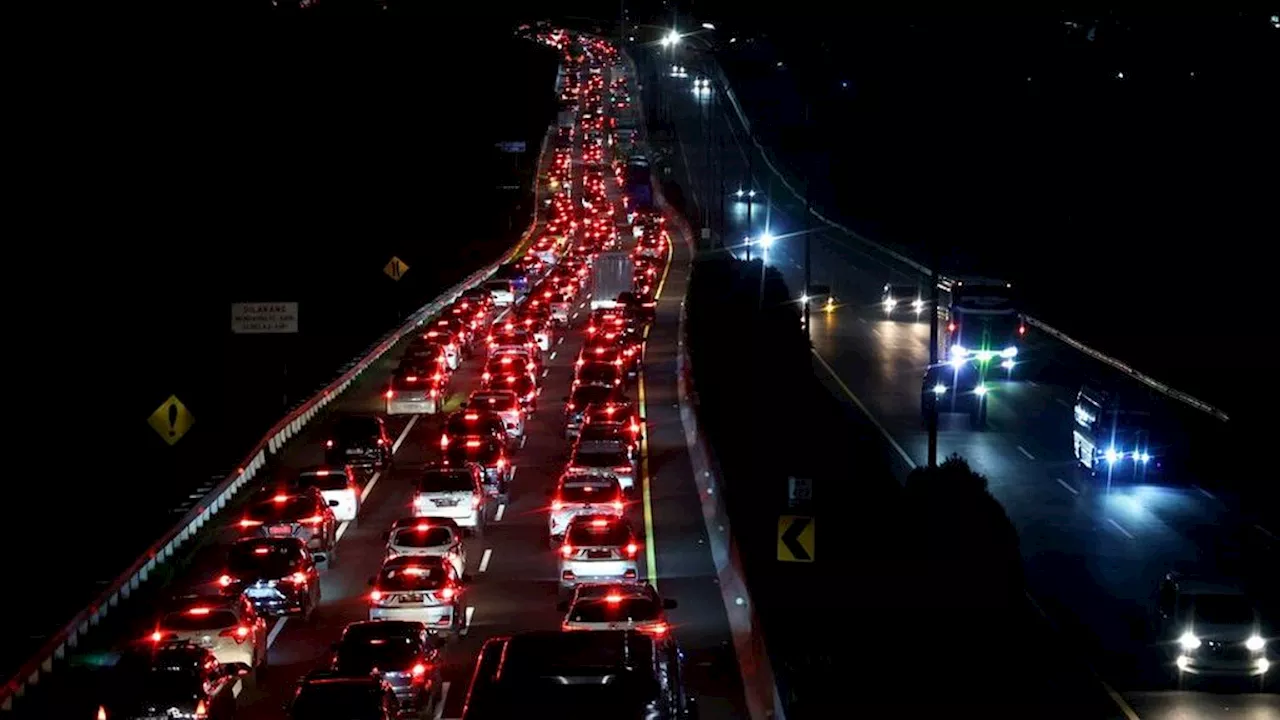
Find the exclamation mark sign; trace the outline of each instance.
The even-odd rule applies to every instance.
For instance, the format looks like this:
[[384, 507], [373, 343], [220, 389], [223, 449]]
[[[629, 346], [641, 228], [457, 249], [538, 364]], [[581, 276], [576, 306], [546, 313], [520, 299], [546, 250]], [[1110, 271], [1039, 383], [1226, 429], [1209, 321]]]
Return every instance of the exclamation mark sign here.
[[176, 424], [178, 416], [178, 407], [176, 402], [169, 404], [167, 416], [169, 428], [168, 433], [169, 437], [173, 437], [176, 436]]

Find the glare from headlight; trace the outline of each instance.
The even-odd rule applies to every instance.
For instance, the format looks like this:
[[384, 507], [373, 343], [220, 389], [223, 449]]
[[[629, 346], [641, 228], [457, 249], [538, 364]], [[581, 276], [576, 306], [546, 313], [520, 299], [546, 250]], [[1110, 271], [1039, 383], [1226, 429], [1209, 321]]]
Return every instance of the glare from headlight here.
[[1265, 646], [1265, 640], [1257, 635], [1252, 635], [1246, 642], [1246, 648], [1251, 651], [1257, 652], [1262, 650]]
[[1105, 453], [1105, 458], [1109, 463], [1113, 463], [1118, 462], [1121, 456], [1114, 448], [1109, 448]]
[[947, 386], [941, 383], [937, 383], [933, 388], [933, 392], [937, 395], [945, 394], [947, 390]]
[[1179, 639], [1179, 644], [1184, 651], [1192, 651], [1198, 649], [1201, 645], [1201, 640], [1188, 630]]
[[988, 389], [985, 384], [979, 384], [974, 391], [979, 397], [987, 395]]

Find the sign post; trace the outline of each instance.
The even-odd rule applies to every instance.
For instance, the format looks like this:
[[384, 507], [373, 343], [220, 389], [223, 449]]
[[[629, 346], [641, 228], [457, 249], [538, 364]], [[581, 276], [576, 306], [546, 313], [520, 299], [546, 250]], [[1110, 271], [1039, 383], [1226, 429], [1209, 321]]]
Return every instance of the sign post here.
[[777, 560], [783, 562], [795, 562], [812, 563], [815, 559], [815, 527], [814, 518], [802, 516], [788, 516], [779, 517], [777, 540]]
[[[293, 335], [299, 332], [297, 302], [282, 302], [278, 303], [233, 303], [231, 328], [233, 333], [239, 335]], [[287, 343], [281, 354], [282, 378], [282, 406], [287, 409], [289, 404], [288, 381], [288, 348]]]
[[813, 499], [813, 481], [809, 478], [804, 478], [788, 477], [788, 500], [789, 506], [794, 509], [801, 506], [806, 506], [812, 503]]

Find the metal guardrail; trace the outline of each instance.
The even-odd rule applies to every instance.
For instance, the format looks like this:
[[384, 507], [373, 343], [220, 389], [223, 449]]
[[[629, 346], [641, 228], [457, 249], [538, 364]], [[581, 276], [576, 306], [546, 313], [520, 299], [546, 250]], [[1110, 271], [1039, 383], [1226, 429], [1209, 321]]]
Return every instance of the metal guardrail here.
[[[1131, 378], [1175, 400], [1224, 422], [1230, 421], [1226, 412], [1141, 372], [1124, 362], [1086, 345], [1038, 318], [1025, 316], [1028, 324], [1087, 356], [1108, 365]], [[798, 202], [804, 203], [804, 193], [792, 186], [783, 172], [778, 169], [767, 150], [757, 139], [750, 122], [719, 63], [709, 53], [705, 57], [719, 84], [752, 143], [769, 169]], [[822, 223], [856, 240], [879, 253], [924, 276], [932, 276], [932, 269], [907, 256], [866, 237], [810, 207], [810, 213]]]
[[534, 208], [532, 222], [519, 241], [498, 260], [472, 274], [413, 313], [403, 324], [386, 334], [337, 378], [274, 425], [248, 454], [235, 473], [225, 479], [209, 492], [172, 528], [121, 574], [88, 606], [80, 611], [10, 678], [0, 690], [0, 710], [13, 710], [14, 701], [53, 670], [111, 611], [125, 601], [146, 582], [157, 567], [167, 562], [216, 515], [265, 467], [268, 455], [277, 455], [327, 406], [346, 391], [364, 372], [408, 335], [466, 291], [487, 279], [502, 265], [518, 254], [537, 228], [540, 209], [541, 176], [548, 144], [555, 131], [552, 126], [543, 137], [534, 174]]

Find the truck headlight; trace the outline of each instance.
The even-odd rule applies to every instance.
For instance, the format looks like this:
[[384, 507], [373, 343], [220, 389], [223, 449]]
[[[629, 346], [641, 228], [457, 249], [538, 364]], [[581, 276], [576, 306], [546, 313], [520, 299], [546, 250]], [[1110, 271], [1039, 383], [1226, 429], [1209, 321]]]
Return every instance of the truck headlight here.
[[1004, 358], [1009, 359], [1016, 357], [1018, 353], [1018, 347], [1010, 346], [1001, 351], [1000, 355]]
[[1116, 451], [1115, 448], [1109, 448], [1104, 455], [1107, 462], [1112, 463], [1118, 462], [1122, 455]]
[[1258, 652], [1264, 649], [1266, 643], [1264, 639], [1258, 635], [1254, 635], [1249, 637], [1245, 644], [1247, 649], [1254, 652]]
[[941, 383], [939, 383], [934, 386], [932, 390], [935, 395], [943, 395], [947, 390], [947, 386]]
[[1185, 651], [1189, 652], [1198, 649], [1201, 645], [1201, 640], [1191, 632], [1187, 631], [1178, 640], [1180, 647]]

